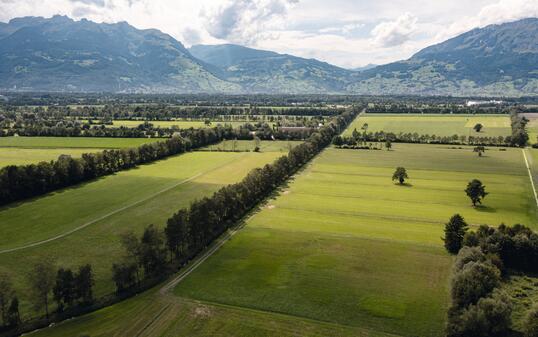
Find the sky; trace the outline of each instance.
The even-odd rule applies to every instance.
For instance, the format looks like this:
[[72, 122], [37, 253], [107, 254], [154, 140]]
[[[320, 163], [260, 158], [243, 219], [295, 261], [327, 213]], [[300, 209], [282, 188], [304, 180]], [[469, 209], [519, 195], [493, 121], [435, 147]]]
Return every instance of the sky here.
[[140, 29], [155, 28], [171, 35], [186, 45], [231, 43], [309, 58], [314, 58], [347, 68], [361, 67], [370, 64], [382, 64], [408, 58], [424, 47], [440, 42], [474, 28], [511, 21], [527, 17], [538, 17], [538, 0], [314, 0], [37, 0], [0, 0], [0, 22], [7, 22], [12, 18], [24, 16], [39, 16], [50, 17], [56, 14], [66, 15], [76, 20], [86, 18], [93, 21], [110, 23], [125, 21]]

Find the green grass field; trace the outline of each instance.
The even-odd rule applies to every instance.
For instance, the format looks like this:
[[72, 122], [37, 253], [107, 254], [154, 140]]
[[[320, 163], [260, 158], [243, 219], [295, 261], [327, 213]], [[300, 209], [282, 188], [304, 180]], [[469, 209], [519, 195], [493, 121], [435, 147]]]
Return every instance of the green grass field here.
[[203, 337], [222, 336], [245, 337], [289, 337], [300, 336], [323, 337], [393, 337], [391, 335], [374, 332], [362, 329], [315, 321], [284, 315], [221, 305], [211, 305], [160, 295], [155, 291], [151, 291], [118, 304], [78, 318], [58, 324], [53, 328], [45, 329], [31, 334], [37, 337], [76, 337], [80, 336], [103, 337], [115, 336], [120, 337], [145, 336], [175, 337], [180, 336], [199, 336]]
[[[177, 156], [99, 179], [95, 181], [49, 194], [45, 196], [0, 208], [0, 268], [11, 275], [19, 295], [26, 304], [28, 299], [26, 288], [25, 274], [32, 262], [41, 256], [47, 256], [56, 260], [58, 265], [72, 267], [91, 262], [96, 276], [96, 296], [108, 293], [114, 289], [111, 279], [111, 266], [122, 253], [118, 238], [120, 234], [128, 230], [140, 231], [149, 224], [164, 226], [166, 219], [179, 209], [188, 206], [194, 199], [209, 195], [222, 186], [239, 181], [253, 168], [260, 167], [283, 155], [279, 152], [243, 153], [192, 152]], [[28, 313], [27, 305], [22, 312]]]
[[[521, 149], [489, 150], [480, 158], [469, 148], [451, 150], [449, 146], [395, 144], [394, 151], [362, 151], [330, 149], [325, 151], [259, 212], [247, 221], [248, 225], [174, 289], [175, 297], [154, 291], [41, 332], [37, 336], [72, 336], [75, 332], [95, 336], [117, 335], [168, 336], [186, 335], [207, 336], [312, 336], [442, 336], [447, 307], [451, 258], [443, 249], [441, 240], [443, 225], [450, 215], [459, 212], [472, 224], [487, 223], [491, 224], [521, 222], [536, 228], [536, 212]], [[489, 192], [483, 208], [473, 209], [463, 191], [468, 179], [481, 178]], [[394, 185], [390, 178], [396, 165], [406, 166], [411, 177], [407, 186]]]
[[14, 148], [0, 147], [0, 167], [11, 165], [16, 165], [33, 164], [44, 161], [56, 160], [61, 155], [69, 155], [73, 157], [80, 157], [82, 154], [87, 153], [98, 152], [102, 150], [98, 148], [54, 148], [47, 149], [45, 148]]
[[[522, 222], [536, 228], [536, 210], [521, 150], [511, 149], [506, 151], [490, 150], [481, 159], [469, 148], [454, 150], [446, 146], [396, 144], [394, 151], [360, 151], [331, 149], [324, 152], [277, 198], [269, 202], [264, 209], [249, 220], [246, 228], [176, 288], [176, 295], [194, 300], [274, 312], [405, 336], [442, 336], [448, 301], [448, 289], [451, 259], [442, 246], [443, 225], [453, 213], [461, 213], [472, 225]], [[473, 178], [481, 178], [490, 192], [482, 208], [473, 209], [463, 191], [468, 181]], [[408, 186], [395, 185], [390, 179], [394, 168], [400, 165], [406, 167], [411, 178]]]
[[[253, 140], [238, 140], [236, 141], [230, 140], [226, 141], [223, 141], [217, 144], [208, 146], [199, 150], [204, 151], [253, 151], [256, 146], [256, 142]], [[259, 146], [260, 148], [260, 152], [288, 152], [294, 147], [302, 143], [302, 141], [261, 141]]]
[[[397, 133], [411, 133], [426, 134], [440, 136], [507, 136], [511, 134], [510, 120], [508, 115], [441, 115], [393, 114], [363, 114], [353, 122], [344, 135], [350, 135], [355, 128], [360, 132], [364, 124], [368, 124], [368, 132], [383, 131]], [[473, 128], [477, 123], [481, 123], [484, 127], [480, 133], [475, 132]]]
[[[393, 151], [370, 151], [327, 149], [247, 221], [243, 229], [181, 282], [170, 294], [160, 294], [156, 289], [143, 295], [37, 333], [36, 336], [72, 336], [76, 333], [92, 336], [176, 336], [180, 335], [213, 336], [444, 336], [444, 323], [449, 302], [449, 287], [452, 258], [444, 250], [441, 239], [445, 222], [455, 213], [461, 213], [472, 226], [522, 223], [538, 230], [537, 209], [521, 149], [488, 148], [483, 157], [478, 157], [471, 147], [456, 148], [441, 145], [393, 144]], [[467, 182], [475, 178], [481, 179], [489, 193], [481, 207], [473, 208], [464, 191]], [[407, 185], [399, 186], [390, 180], [396, 166], [405, 166], [410, 177]], [[532, 169], [538, 160], [538, 150], [527, 150]], [[107, 240], [104, 236], [92, 244]], [[5, 264], [0, 253], [0, 266]], [[264, 154], [242, 153], [247, 156]], [[130, 219], [144, 215], [134, 214]]]
[[60, 149], [67, 148], [88, 148], [93, 149], [97, 148], [101, 149], [137, 147], [145, 143], [156, 142], [162, 140], [157, 138], [111, 138], [89, 137], [0, 137], [0, 148], [8, 147], [27, 148], [56, 148]]

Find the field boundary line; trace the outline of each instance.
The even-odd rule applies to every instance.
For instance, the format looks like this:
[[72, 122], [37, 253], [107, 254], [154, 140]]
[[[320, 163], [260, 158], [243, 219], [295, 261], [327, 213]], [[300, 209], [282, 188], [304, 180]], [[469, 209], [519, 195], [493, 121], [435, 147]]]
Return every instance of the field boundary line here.
[[187, 268], [183, 270], [174, 278], [160, 289], [159, 292], [161, 295], [165, 295], [167, 293], [184, 279], [188, 276], [194, 271], [204, 262], [217, 251], [227, 242], [238, 232], [245, 226], [241, 225], [240, 227], [234, 228], [229, 229], [224, 235], [220, 237], [216, 243], [212, 245], [210, 249], [205, 251], [202, 255], [196, 258], [194, 262], [187, 266]]
[[83, 224], [80, 226], [58, 235], [51, 238], [29, 244], [13, 248], [2, 250], [0, 250], [0, 254], [9, 253], [34, 247], [54, 241], [63, 238], [81, 230], [87, 227], [130, 208], [154, 198], [155, 197], [166, 192], [191, 181], [201, 176], [221, 168], [226, 165], [237, 159], [235, 158], [232, 160], [227, 161], [219, 166], [203, 172], [197, 174], [165, 188], [142, 199], [122, 207], [99, 217]]
[[526, 149], [522, 149], [523, 154], [526, 166], [533, 191], [536, 204], [537, 208], [538, 206], [538, 195], [536, 190], [532, 173], [531, 169], [529, 165], [526, 153]]

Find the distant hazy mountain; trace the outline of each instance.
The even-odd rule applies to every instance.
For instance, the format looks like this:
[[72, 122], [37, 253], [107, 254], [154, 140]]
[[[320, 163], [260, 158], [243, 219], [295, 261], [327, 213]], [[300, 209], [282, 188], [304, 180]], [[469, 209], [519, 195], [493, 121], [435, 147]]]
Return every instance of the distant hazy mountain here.
[[66, 17], [56, 16], [52, 18], [30, 17], [13, 19], [8, 23], [0, 23], [0, 90], [184, 93], [202, 92], [215, 93], [335, 93], [358, 94], [480, 95], [501, 96], [538, 95], [538, 19], [528, 19], [476, 29], [437, 45], [426, 48], [407, 60], [357, 71], [340, 68], [324, 62], [233, 45], [197, 45], [188, 50], [174, 38], [157, 30], [139, 30], [126, 23], [99, 24], [86, 20], [74, 21]]
[[350, 70], [357, 72], [363, 71], [367, 70], [372, 69], [378, 66], [379, 65], [373, 64], [368, 64], [364, 66], [351, 69]]
[[242, 89], [237, 85], [220, 79], [213, 74], [199, 61], [191, 56], [181, 43], [157, 30], [138, 30], [126, 23], [108, 24], [99, 24], [86, 20], [74, 21], [66, 17], [56, 16], [49, 19], [30, 17], [14, 19], [7, 24], [0, 25], [0, 89], [60, 91], [165, 92], [236, 92]]
[[509, 95], [538, 94], [538, 19], [534, 18], [498, 25], [491, 25], [481, 29], [475, 29], [442, 43], [423, 49], [408, 60], [381, 66], [360, 73], [361, 80], [347, 88], [353, 93], [367, 93], [378, 92], [388, 94], [415, 94], [488, 95]]
[[307, 59], [294, 56], [229, 44], [222, 45], [196, 45], [189, 49], [193, 56], [222, 70], [222, 74], [228, 81], [239, 84], [248, 92], [281, 93], [340, 93], [345, 91], [347, 86], [352, 82], [353, 74], [348, 70], [341, 68], [313, 59]]

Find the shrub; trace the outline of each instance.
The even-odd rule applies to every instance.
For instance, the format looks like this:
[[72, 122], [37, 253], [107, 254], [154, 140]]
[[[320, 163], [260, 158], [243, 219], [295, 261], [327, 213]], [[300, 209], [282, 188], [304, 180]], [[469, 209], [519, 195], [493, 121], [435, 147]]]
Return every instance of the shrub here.
[[503, 337], [509, 335], [510, 331], [512, 306], [509, 297], [505, 294], [499, 291], [495, 291], [490, 297], [481, 298], [476, 304], [472, 304], [468, 307], [459, 311], [453, 313], [451, 318], [447, 327], [447, 336], [452, 337]]
[[455, 275], [452, 281], [452, 297], [453, 305], [457, 307], [462, 308], [471, 304], [476, 304], [481, 298], [489, 295], [500, 282], [500, 270], [490, 262], [479, 262], [471, 261], [463, 266], [460, 272]]
[[454, 272], [458, 272], [462, 270], [464, 266], [470, 262], [486, 262], [486, 256], [479, 247], [463, 247], [458, 254], [454, 263]]

